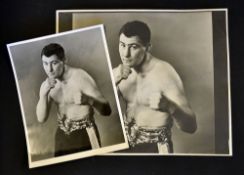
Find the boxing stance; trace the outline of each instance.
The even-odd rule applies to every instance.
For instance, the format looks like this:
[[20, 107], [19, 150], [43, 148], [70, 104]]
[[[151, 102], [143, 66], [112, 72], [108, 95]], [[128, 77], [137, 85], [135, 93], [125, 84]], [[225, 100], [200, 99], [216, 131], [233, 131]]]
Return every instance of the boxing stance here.
[[171, 153], [173, 152], [173, 146], [171, 138], [171, 128], [174, 120], [179, 129], [189, 133], [193, 133], [197, 130], [196, 118], [187, 101], [182, 82], [178, 74], [170, 64], [155, 57], [150, 52], [151, 45], [150, 40], [151, 35], [149, 27], [144, 23], [140, 21], [133, 21], [125, 24], [121, 29], [119, 33], [119, 53], [121, 58], [122, 64], [118, 65], [113, 71], [117, 88], [126, 104], [126, 110], [124, 116], [124, 120], [126, 128], [128, 139], [131, 147], [129, 151], [136, 152], [148, 152]]
[[40, 88], [39, 100], [36, 109], [37, 118], [39, 122], [45, 122], [49, 115], [51, 103], [55, 103], [57, 107], [57, 116], [58, 126], [55, 137], [55, 156], [57, 156], [80, 151], [99, 148], [101, 145], [97, 128], [94, 119], [94, 108], [102, 115], [110, 115], [111, 111], [110, 105], [101, 93], [92, 77], [85, 71], [79, 68], [72, 67], [66, 64], [67, 60], [62, 46], [55, 43], [51, 43], [43, 48], [41, 55], [44, 70], [47, 75], [46, 79], [42, 84]]

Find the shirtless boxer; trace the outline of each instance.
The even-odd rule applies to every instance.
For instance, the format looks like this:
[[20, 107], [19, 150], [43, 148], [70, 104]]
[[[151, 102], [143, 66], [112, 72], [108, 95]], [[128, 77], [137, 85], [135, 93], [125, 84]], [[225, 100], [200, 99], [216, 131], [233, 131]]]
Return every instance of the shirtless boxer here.
[[175, 70], [170, 64], [155, 57], [149, 52], [151, 47], [150, 40], [150, 29], [145, 23], [138, 21], [133, 21], [125, 24], [121, 29], [119, 33], [119, 52], [122, 62], [120, 65], [113, 70], [114, 75], [117, 88], [126, 104], [126, 111], [124, 115], [124, 118], [128, 139], [131, 146], [129, 152], [148, 152], [173, 153], [173, 145], [171, 139], [171, 129], [174, 120], [179, 129], [189, 133], [193, 133], [196, 131], [197, 127], [195, 115], [189, 105], [186, 98], [182, 82], [179, 76]]
[[97, 129], [93, 116], [94, 112], [93, 106], [101, 115], [110, 115], [111, 109], [109, 104], [100, 92], [94, 80], [88, 73], [81, 69], [72, 67], [66, 64], [67, 60], [65, 56], [64, 49], [59, 44], [51, 43], [43, 48], [41, 55], [44, 69], [47, 75], [46, 79], [42, 84], [40, 88], [40, 96], [36, 110], [37, 118], [39, 122], [45, 122], [48, 117], [52, 101], [56, 104], [57, 108], [58, 126], [55, 138], [55, 156], [63, 155], [80, 151], [98, 148], [101, 146]]

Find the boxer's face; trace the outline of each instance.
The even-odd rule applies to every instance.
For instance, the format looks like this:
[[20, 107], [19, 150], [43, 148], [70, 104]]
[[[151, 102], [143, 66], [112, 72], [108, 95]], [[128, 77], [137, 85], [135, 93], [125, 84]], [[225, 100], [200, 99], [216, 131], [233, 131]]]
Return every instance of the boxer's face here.
[[141, 63], [145, 56], [147, 52], [147, 48], [141, 43], [139, 38], [138, 36], [126, 37], [123, 33], [120, 35], [119, 50], [120, 56], [123, 64], [132, 67], [138, 66]]
[[58, 59], [57, 55], [51, 55], [50, 57], [46, 57], [44, 54], [42, 57], [43, 66], [46, 73], [49, 78], [59, 78], [62, 74], [64, 70], [64, 62], [59, 59]]

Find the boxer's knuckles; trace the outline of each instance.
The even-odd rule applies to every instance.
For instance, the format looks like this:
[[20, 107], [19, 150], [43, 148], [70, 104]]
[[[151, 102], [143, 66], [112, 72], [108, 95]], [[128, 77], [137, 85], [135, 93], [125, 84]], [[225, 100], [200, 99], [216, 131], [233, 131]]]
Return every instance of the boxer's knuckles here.
[[123, 79], [127, 79], [128, 77], [131, 73], [132, 72], [130, 67], [125, 65], [123, 65], [121, 64], [120, 68], [121, 76]]
[[54, 83], [50, 83], [49, 80], [50, 79], [46, 79], [43, 83], [40, 89], [40, 96], [42, 96], [47, 95], [50, 91], [51, 89], [55, 87], [55, 84]]
[[167, 111], [168, 105], [169, 107], [169, 102], [167, 98], [161, 93], [154, 93], [150, 95], [149, 100], [149, 104], [150, 108], [155, 109], [160, 109], [164, 111]]

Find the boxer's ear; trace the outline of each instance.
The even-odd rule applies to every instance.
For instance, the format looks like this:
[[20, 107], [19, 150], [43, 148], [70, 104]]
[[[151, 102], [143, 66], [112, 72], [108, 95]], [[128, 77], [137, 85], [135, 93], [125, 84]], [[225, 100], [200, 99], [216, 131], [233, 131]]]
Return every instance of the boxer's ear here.
[[63, 61], [66, 65], [68, 61], [68, 58], [65, 56]]
[[148, 43], [146, 47], [146, 51], [150, 51], [152, 47], [152, 44], [150, 43]]

